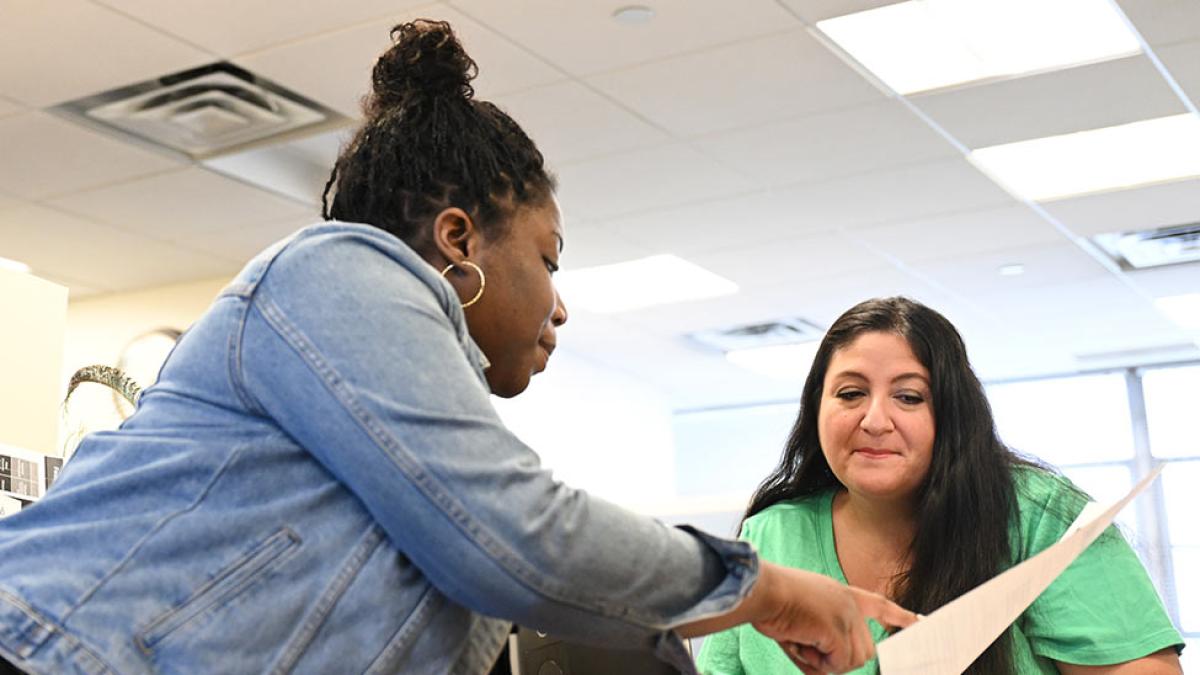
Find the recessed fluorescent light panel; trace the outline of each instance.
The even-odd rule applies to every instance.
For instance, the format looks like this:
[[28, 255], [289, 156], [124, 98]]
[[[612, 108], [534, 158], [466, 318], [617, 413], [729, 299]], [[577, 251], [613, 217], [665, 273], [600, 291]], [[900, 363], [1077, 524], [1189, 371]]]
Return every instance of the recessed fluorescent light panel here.
[[1200, 119], [1188, 113], [1116, 126], [989, 147], [973, 151], [968, 157], [970, 161], [1016, 196], [1035, 201], [1045, 201], [1069, 196], [1124, 188], [1200, 175]]
[[1139, 53], [1140, 44], [1110, 0], [912, 0], [818, 22], [816, 27], [892, 89], [903, 95], [976, 81], [1046, 71]]
[[614, 313], [658, 305], [730, 295], [737, 292], [738, 285], [674, 255], [664, 254], [631, 261], [562, 272], [556, 276], [556, 285], [568, 308], [578, 308], [597, 313]]
[[779, 345], [733, 350], [726, 353], [726, 358], [729, 362], [757, 373], [775, 379], [803, 382], [807, 375], [820, 344], [818, 340], [797, 344]]
[[21, 273], [30, 273], [31, 269], [29, 265], [18, 261], [0, 257], [0, 269], [4, 269]]
[[1157, 309], [1178, 325], [1190, 331], [1200, 331], [1200, 292], [1179, 295], [1162, 297], [1154, 300], [1154, 304]]

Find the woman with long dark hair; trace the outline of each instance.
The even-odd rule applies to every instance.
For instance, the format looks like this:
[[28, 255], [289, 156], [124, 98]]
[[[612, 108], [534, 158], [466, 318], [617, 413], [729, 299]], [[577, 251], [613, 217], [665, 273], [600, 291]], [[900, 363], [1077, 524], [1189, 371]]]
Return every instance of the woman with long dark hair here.
[[747, 622], [825, 670], [845, 671], [869, 659], [874, 650], [864, 616], [906, 626], [916, 618], [880, 596], [760, 561], [748, 545], [662, 525], [558, 482], [501, 422], [488, 395], [515, 396], [546, 366], [568, 314], [552, 283], [565, 237], [552, 179], [536, 146], [507, 114], [472, 95], [475, 65], [445, 22], [419, 21], [396, 26], [393, 45], [376, 63], [364, 124], [339, 157], [327, 190], [327, 223], [307, 227], [253, 259], [182, 338], [121, 429], [89, 435], [42, 501], [0, 522], [0, 672], [121, 674], [184, 673], [487, 673], [515, 622], [569, 638], [649, 650], [687, 672], [694, 668], [680, 638]]
[[[928, 613], [1058, 540], [1085, 504], [1086, 497], [1064, 479], [1009, 450], [998, 438], [983, 387], [970, 368], [964, 343], [953, 325], [935, 310], [903, 297], [860, 302], [835, 321], [820, 344], [802, 392], [800, 413], [777, 469], [759, 486], [742, 521], [742, 537], [755, 545], [763, 559], [824, 574], [841, 582], [878, 592], [918, 612]], [[1045, 673], [1179, 673], [1177, 650], [1182, 644], [1138, 559], [1116, 530], [1111, 528], [972, 664], [968, 672], [993, 675]], [[764, 675], [786, 671], [779, 649], [738, 628], [707, 638], [699, 663], [705, 673]], [[877, 641], [887, 634], [876, 625], [872, 635]], [[875, 672], [874, 662], [862, 672]]]

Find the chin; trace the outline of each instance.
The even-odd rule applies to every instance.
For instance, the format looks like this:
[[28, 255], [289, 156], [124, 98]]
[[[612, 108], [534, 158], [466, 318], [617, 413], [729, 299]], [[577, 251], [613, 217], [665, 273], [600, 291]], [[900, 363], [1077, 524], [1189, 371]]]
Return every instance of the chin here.
[[492, 394], [502, 398], [512, 398], [522, 393], [527, 389], [530, 382], [530, 375], [523, 376], [525, 377], [515, 376], [498, 381], [494, 381], [489, 377], [489, 387]]

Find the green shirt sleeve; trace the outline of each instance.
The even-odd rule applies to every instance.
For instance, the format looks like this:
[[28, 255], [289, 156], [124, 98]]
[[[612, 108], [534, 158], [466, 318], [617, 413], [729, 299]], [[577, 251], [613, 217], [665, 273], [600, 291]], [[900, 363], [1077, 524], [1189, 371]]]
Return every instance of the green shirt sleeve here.
[[[1035, 654], [1055, 661], [1083, 665], [1115, 664], [1135, 659], [1184, 642], [1170, 620], [1144, 567], [1120, 532], [1111, 526], [1071, 564], [1022, 615], [1020, 627]], [[1016, 475], [1021, 509], [1021, 558], [1030, 557], [1058, 541], [1083, 507], [1086, 499], [1061, 478], [1039, 471], [1024, 471]]]
[[698, 670], [703, 675], [745, 675], [740, 656], [738, 632], [740, 628], [735, 627], [724, 631], [712, 634], [704, 638], [697, 661]]

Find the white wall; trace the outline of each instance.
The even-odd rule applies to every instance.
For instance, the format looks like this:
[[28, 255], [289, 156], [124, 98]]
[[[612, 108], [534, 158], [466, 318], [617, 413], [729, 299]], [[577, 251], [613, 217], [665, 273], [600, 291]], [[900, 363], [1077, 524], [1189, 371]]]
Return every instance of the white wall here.
[[53, 453], [55, 438], [55, 412], [59, 398], [55, 376], [61, 365], [63, 357], [64, 324], [67, 304], [67, 289], [27, 274], [0, 268], [0, 443], [43, 453]]

